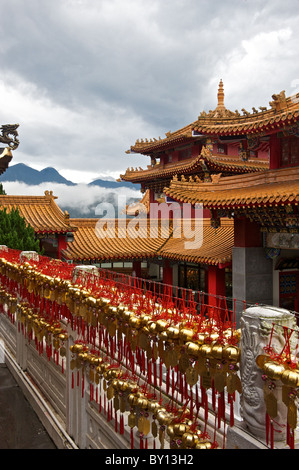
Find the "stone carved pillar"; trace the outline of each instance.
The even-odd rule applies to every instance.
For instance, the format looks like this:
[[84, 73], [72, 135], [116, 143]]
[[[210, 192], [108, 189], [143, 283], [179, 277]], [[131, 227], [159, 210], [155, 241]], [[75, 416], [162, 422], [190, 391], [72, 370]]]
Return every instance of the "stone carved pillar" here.
[[[282, 326], [289, 328], [296, 329], [296, 321], [294, 316], [288, 310], [271, 307], [263, 307], [258, 306], [247, 308], [241, 320], [241, 365], [240, 369], [242, 385], [241, 406], [241, 415], [248, 430], [256, 437], [266, 439], [266, 428], [265, 423], [266, 411], [266, 407], [264, 399], [264, 390], [265, 382], [262, 377], [263, 373], [256, 363], [256, 358], [260, 355], [265, 353], [264, 347], [268, 346], [273, 324], [275, 325], [271, 343], [277, 353], [281, 352], [285, 343], [284, 339]], [[275, 381], [276, 386], [273, 392], [277, 398], [278, 408], [278, 413], [275, 419], [276, 428], [279, 432], [274, 432], [274, 440], [284, 440], [286, 435], [287, 408], [282, 401], [281, 395], [282, 391], [282, 383], [279, 380]]]
[[23, 262], [27, 260], [31, 260], [31, 259], [35, 261], [39, 261], [39, 256], [37, 252], [33, 251], [22, 251], [20, 254], [20, 262]]
[[73, 271], [73, 276], [72, 281], [75, 282], [76, 282], [77, 278], [81, 276], [82, 277], [81, 281], [86, 281], [86, 277], [84, 280], [84, 276], [86, 273], [87, 277], [89, 276], [94, 276], [95, 278], [99, 276], [99, 272], [97, 267], [93, 265], [79, 265], [75, 267]]

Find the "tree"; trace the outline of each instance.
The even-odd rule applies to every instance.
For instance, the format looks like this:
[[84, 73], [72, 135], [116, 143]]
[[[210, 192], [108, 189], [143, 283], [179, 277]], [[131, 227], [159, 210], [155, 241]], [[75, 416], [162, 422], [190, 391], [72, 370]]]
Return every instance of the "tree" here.
[[3, 210], [0, 210], [0, 245], [5, 245], [9, 248], [24, 251], [35, 251], [38, 253], [42, 253], [42, 250], [40, 249], [39, 240], [36, 239], [34, 229], [26, 222], [25, 218], [20, 215], [18, 208], [13, 208], [9, 213], [5, 207]]

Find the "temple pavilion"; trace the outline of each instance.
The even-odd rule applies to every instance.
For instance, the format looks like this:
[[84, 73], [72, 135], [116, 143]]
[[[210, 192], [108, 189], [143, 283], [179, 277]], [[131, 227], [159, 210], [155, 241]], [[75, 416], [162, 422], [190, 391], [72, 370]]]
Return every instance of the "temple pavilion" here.
[[211, 213], [211, 224], [215, 227], [220, 227], [224, 219], [228, 218], [234, 221], [234, 242], [232, 250], [232, 298], [278, 306], [295, 311], [299, 309], [298, 269], [299, 227], [298, 199], [299, 195], [299, 146], [298, 142], [299, 132], [299, 94], [286, 98], [284, 91], [277, 95], [273, 95], [269, 110], [264, 108], [250, 113], [243, 109], [243, 116], [234, 115], [216, 119], [212, 116], [201, 116], [193, 127], [194, 131], [214, 140], [226, 140], [235, 139], [246, 152], [249, 160], [252, 148], [258, 149], [267, 143], [269, 157], [268, 168], [260, 172], [245, 172], [234, 175], [221, 176], [211, 181], [186, 180], [175, 175], [172, 180], [163, 190], [165, 195], [177, 201], [193, 204], [200, 203]]

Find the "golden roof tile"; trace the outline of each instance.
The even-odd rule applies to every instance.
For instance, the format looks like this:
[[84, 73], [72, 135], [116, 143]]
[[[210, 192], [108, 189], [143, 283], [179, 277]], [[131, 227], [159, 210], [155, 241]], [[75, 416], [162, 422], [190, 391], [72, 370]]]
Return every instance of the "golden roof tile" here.
[[65, 254], [69, 259], [78, 260], [97, 260], [102, 261], [122, 259], [137, 259], [150, 258], [156, 256], [158, 251], [168, 238], [169, 234], [168, 227], [164, 227], [159, 224], [157, 237], [150, 237], [150, 230], [149, 219], [139, 219], [138, 226], [133, 226], [132, 219], [105, 219], [107, 229], [105, 233], [102, 230], [103, 220], [97, 219], [71, 219], [71, 223], [78, 228], [74, 241], [69, 246]]
[[[69, 244], [63, 256], [76, 262], [91, 260], [96, 262], [139, 259], [151, 259], [159, 257], [176, 260], [188, 261], [196, 263], [211, 264], [227, 263], [231, 261], [234, 233], [232, 220], [224, 219], [221, 227], [216, 231], [210, 227], [210, 219], [202, 219], [202, 243], [194, 247], [194, 242], [200, 241], [201, 224], [195, 225], [195, 221], [186, 221], [180, 234], [175, 230], [169, 229], [168, 223], [161, 227], [161, 222], [158, 223], [158, 237], [151, 236], [150, 223], [158, 222], [142, 219], [141, 224], [138, 228], [141, 236], [134, 236], [134, 228], [128, 229], [131, 219], [127, 219], [123, 227], [119, 228], [117, 221], [107, 220], [107, 238], [98, 238], [96, 227], [99, 219], [71, 219], [72, 224], [79, 228], [75, 234], [73, 243]], [[186, 244], [192, 242], [193, 246], [189, 248]]]
[[187, 175], [192, 174], [203, 177], [206, 168], [211, 171], [216, 172], [222, 172], [227, 174], [238, 173], [243, 173], [261, 171], [265, 170], [269, 168], [269, 161], [256, 158], [254, 158], [244, 161], [238, 156], [230, 156], [214, 155], [207, 151], [205, 147], [203, 147], [201, 154], [196, 157], [185, 159], [177, 162], [173, 162], [162, 165], [160, 163], [146, 169], [128, 168], [125, 174], [120, 176], [121, 179], [125, 181], [136, 182], [144, 182], [153, 180], [155, 178], [170, 178], [174, 176], [183, 174]]
[[[231, 263], [232, 257], [232, 250], [234, 243], [234, 223], [232, 219], [222, 219], [220, 227], [216, 230], [211, 227], [210, 219], [204, 219], [199, 222], [194, 220], [190, 221], [190, 229], [186, 226], [183, 230], [182, 236], [177, 238], [173, 235], [161, 249], [159, 255], [166, 258], [178, 261], [182, 261], [201, 264], [214, 265]], [[186, 248], [191, 241], [196, 247]], [[202, 244], [198, 243], [198, 246], [195, 245], [200, 241], [200, 237], [202, 237]]]
[[220, 178], [217, 183], [201, 183], [173, 180], [168, 188], [164, 188], [164, 193], [177, 201], [194, 204], [198, 203], [207, 208], [223, 208], [249, 205], [256, 206], [260, 204], [267, 205], [281, 203], [295, 202], [299, 201], [299, 167], [268, 170], [253, 174], [246, 174], [234, 176], [228, 176], [224, 178]]
[[21, 216], [25, 218], [26, 222], [31, 225], [36, 233], [65, 233], [74, 231], [77, 229], [70, 222], [68, 213], [61, 210], [55, 201], [56, 198], [51, 191], [46, 191], [44, 196], [0, 195], [0, 208], [2, 211], [5, 207], [7, 211], [18, 208]]

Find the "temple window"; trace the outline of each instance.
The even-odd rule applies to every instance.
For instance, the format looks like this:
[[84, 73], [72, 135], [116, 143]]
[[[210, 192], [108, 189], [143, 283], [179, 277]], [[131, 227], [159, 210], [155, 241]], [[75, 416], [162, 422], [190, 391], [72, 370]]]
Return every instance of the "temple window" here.
[[227, 154], [227, 145], [225, 144], [217, 144], [217, 153], [220, 154]]
[[189, 148], [186, 148], [179, 150], [178, 156], [179, 154], [179, 160], [190, 158], [192, 155], [192, 151], [191, 147], [187, 147]]
[[167, 153], [169, 154], [164, 154], [163, 159], [163, 163], [166, 164], [172, 162], [172, 153]]
[[299, 150], [298, 145], [298, 138], [295, 136], [287, 136], [289, 137], [285, 137], [281, 138], [281, 166], [291, 166], [298, 165]]

